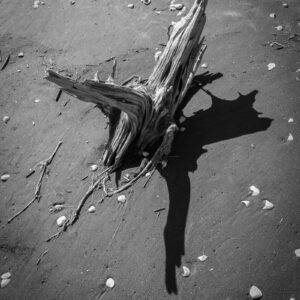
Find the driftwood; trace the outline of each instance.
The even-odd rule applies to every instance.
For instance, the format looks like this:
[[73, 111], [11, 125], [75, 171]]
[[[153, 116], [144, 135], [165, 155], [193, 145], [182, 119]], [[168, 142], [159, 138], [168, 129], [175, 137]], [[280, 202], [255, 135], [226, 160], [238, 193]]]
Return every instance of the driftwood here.
[[196, 0], [188, 14], [178, 22], [171, 25], [172, 29], [169, 40], [154, 69], [148, 80], [144, 81], [135, 77], [127, 81], [123, 86], [115, 84], [114, 76], [116, 63], [112, 74], [106, 82], [88, 80], [82, 83], [69, 79], [49, 70], [46, 79], [59, 85], [63, 91], [72, 95], [83, 101], [95, 103], [109, 119], [109, 138], [103, 156], [104, 165], [112, 167], [111, 170], [115, 170], [120, 166], [129, 147], [133, 144], [140, 154], [151, 149], [153, 145], [163, 139], [158, 151], [154, 152], [150, 158], [153, 166], [169, 153], [174, 134], [177, 129], [174, 119], [175, 114], [193, 80], [205, 49], [201, 35], [205, 22], [205, 8], [208, 0]]
[[[129, 187], [142, 176], [156, 167], [158, 163], [165, 162], [171, 149], [171, 145], [178, 127], [175, 122], [175, 114], [192, 82], [205, 50], [204, 39], [201, 35], [206, 20], [205, 11], [207, 0], [196, 0], [188, 14], [179, 21], [172, 24], [168, 43], [159, 58], [153, 71], [147, 80], [143, 80], [138, 76], [134, 75], [121, 85], [117, 85], [114, 78], [117, 63], [115, 60], [111, 76], [104, 82], [99, 80], [97, 75], [93, 80], [87, 80], [82, 83], [60, 75], [49, 69], [46, 79], [60, 86], [61, 90], [83, 101], [95, 103], [109, 119], [109, 138], [102, 158], [104, 165], [108, 167], [110, 173], [116, 170], [121, 164], [129, 149], [136, 149], [141, 156], [145, 151], [150, 154], [147, 158], [143, 158], [139, 171], [134, 178], [120, 188], [107, 190], [105, 184], [107, 180], [106, 176], [102, 177], [102, 187], [106, 195], [110, 196]], [[71, 226], [78, 215], [78, 211], [73, 217], [67, 224]], [[87, 196], [94, 190], [96, 185], [89, 189]]]

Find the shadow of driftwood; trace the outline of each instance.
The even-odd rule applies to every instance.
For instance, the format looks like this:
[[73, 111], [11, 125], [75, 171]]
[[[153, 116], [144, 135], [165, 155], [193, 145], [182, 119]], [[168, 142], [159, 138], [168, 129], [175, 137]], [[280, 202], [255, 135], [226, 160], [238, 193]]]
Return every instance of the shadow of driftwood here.
[[190, 181], [188, 173], [197, 170], [197, 159], [206, 151], [203, 146], [220, 141], [238, 137], [244, 135], [265, 130], [270, 126], [272, 119], [266, 118], [259, 118], [260, 113], [253, 108], [255, 97], [258, 92], [256, 90], [246, 95], [241, 95], [235, 100], [229, 100], [218, 98], [210, 92], [203, 89], [205, 85], [222, 76], [222, 74], [208, 74], [208, 72], [195, 78], [198, 83], [192, 87], [186, 97], [184, 105], [188, 103], [194, 94], [201, 88], [211, 97], [212, 103], [211, 107], [206, 110], [199, 110], [181, 124], [187, 129], [177, 135], [173, 145], [173, 154], [179, 157], [175, 160], [170, 160], [166, 168], [160, 171], [167, 182], [169, 193], [169, 208], [166, 226], [165, 225], [164, 234], [166, 257], [166, 263], [165, 280], [168, 293], [173, 293], [177, 294], [176, 271], [176, 267], [180, 267], [181, 263], [181, 259], [185, 252], [185, 231], [190, 199]]

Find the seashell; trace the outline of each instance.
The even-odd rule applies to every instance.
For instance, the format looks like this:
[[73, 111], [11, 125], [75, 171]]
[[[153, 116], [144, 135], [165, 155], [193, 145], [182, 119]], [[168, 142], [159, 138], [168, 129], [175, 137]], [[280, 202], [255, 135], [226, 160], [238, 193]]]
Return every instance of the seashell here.
[[207, 63], [203, 63], [201, 66], [201, 67], [206, 69], [208, 66], [208, 64]]
[[64, 209], [64, 205], [60, 204], [58, 204], [54, 205], [51, 209], [50, 207], [50, 212], [51, 212], [55, 213], [60, 211]]
[[23, 56], [24, 58], [24, 53], [22, 52], [21, 51], [18, 55], [18, 57], [22, 58]]
[[32, 120], [32, 125], [35, 126], [35, 122], [33, 121]]
[[7, 272], [1, 275], [1, 279], [9, 279], [11, 277], [11, 273], [9, 272]]
[[295, 255], [298, 257], [300, 257], [300, 248], [295, 250]]
[[278, 31], [282, 31], [283, 30], [283, 26], [281, 25], [279, 25], [275, 27]]
[[21, 72], [21, 70], [19, 69], [17, 69], [17, 72]]
[[77, 3], [73, 0], [71, 0], [70, 3], [71, 5], [75, 5], [73, 4]]
[[179, 3], [177, 4], [173, 4], [173, 6], [174, 6], [176, 10], [182, 10], [184, 6], [183, 4]]
[[2, 279], [1, 282], [0, 286], [1, 284], [1, 288], [4, 288], [10, 283], [11, 279], [9, 278], [5, 279]]
[[94, 164], [95, 165], [91, 165], [90, 167], [91, 171], [95, 172], [98, 168], [98, 166]]
[[294, 121], [294, 119], [293, 118], [289, 118], [288, 123], [293, 123]]
[[292, 134], [290, 132], [289, 135], [287, 139], [287, 141], [290, 141], [288, 142], [293, 141], [293, 139], [294, 139]]
[[198, 259], [199, 260], [202, 262], [206, 261], [208, 257], [209, 256], [202, 254], [204, 255], [199, 256]]
[[249, 207], [250, 203], [251, 202], [247, 200], [244, 200], [240, 202], [242, 203], [247, 207]]
[[42, 100], [38, 99], [35, 99], [34, 102], [36, 103], [38, 103]]
[[141, 0], [141, 2], [145, 4], [146, 5], [147, 5], [151, 4], [151, 0]]
[[191, 273], [188, 267], [184, 266], [183, 267], [183, 271], [182, 275], [183, 277], [187, 277], [190, 276]]
[[106, 286], [109, 288], [113, 288], [115, 286], [115, 282], [114, 279], [110, 278], [109, 277], [106, 281]]
[[3, 181], [7, 181], [10, 177], [10, 175], [9, 174], [5, 174], [1, 176], [1, 180]]
[[9, 116], [4, 116], [3, 118], [3, 122], [7, 124], [9, 122], [10, 118]]
[[282, 5], [283, 7], [288, 8], [288, 4], [286, 3], [282, 3]]
[[276, 18], [276, 14], [275, 13], [271, 13], [269, 16], [272, 18]]
[[269, 71], [275, 68], [276, 64], [275, 66], [275, 63], [269, 63], [267, 66], [267, 67]]
[[252, 299], [260, 299], [262, 297], [262, 293], [261, 291], [258, 287], [254, 286], [252, 286], [249, 291], [249, 294]]
[[90, 206], [88, 210], [89, 213], [94, 213], [96, 210], [95, 206]]
[[119, 197], [118, 195], [117, 201], [123, 203], [127, 200], [126, 199], [125, 195], [120, 195]]
[[149, 177], [151, 174], [151, 172], [147, 172], [145, 175], [145, 177]]
[[60, 228], [66, 221], [66, 217], [64, 216], [59, 217], [56, 221], [57, 224]]
[[260, 190], [255, 186], [253, 185], [249, 187], [250, 191], [252, 192], [252, 196], [256, 196], [260, 194]]
[[270, 210], [274, 208], [274, 204], [267, 200], [264, 200], [264, 204], [265, 202], [263, 209], [266, 210]]
[[134, 8], [134, 4], [128, 4], [127, 7], [133, 9]]

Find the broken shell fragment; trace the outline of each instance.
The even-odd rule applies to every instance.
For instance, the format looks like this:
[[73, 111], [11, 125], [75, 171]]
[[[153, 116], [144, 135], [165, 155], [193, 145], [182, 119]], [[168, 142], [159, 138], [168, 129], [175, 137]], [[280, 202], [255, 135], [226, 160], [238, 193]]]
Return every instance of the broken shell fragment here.
[[187, 277], [190, 276], [190, 272], [191, 273], [188, 267], [184, 266], [183, 267], [183, 271], [182, 275], [183, 277]]
[[264, 205], [263, 210], [270, 210], [274, 208], [274, 204], [267, 200], [264, 200]]
[[7, 181], [10, 177], [10, 175], [9, 174], [5, 174], [1, 176], [1, 180], [3, 181]]
[[110, 278], [109, 277], [106, 281], [106, 286], [109, 288], [113, 288], [115, 286], [115, 282], [114, 279]]
[[288, 142], [293, 141], [293, 139], [294, 139], [292, 134], [290, 132], [289, 135], [287, 139], [287, 141], [290, 141]]
[[1, 279], [9, 279], [11, 277], [11, 273], [9, 272], [7, 272], [1, 275]]
[[58, 204], [54, 205], [51, 209], [50, 207], [50, 212], [51, 212], [55, 213], [60, 211], [64, 209], [64, 205], [62, 204]]
[[282, 5], [283, 7], [288, 8], [288, 4], [286, 3], [282, 3]]
[[24, 58], [24, 53], [22, 52], [21, 51], [18, 55], [18, 57], [22, 58], [23, 56]]
[[240, 202], [242, 203], [247, 207], [249, 207], [250, 203], [251, 202], [247, 200], [244, 200]]
[[95, 206], [90, 206], [88, 210], [89, 213], [94, 213], [96, 210]]
[[203, 63], [201, 66], [201, 68], [205, 68], [205, 70], [208, 66], [208, 64], [207, 63]]
[[9, 122], [10, 118], [9, 116], [4, 116], [3, 118], [3, 122], [7, 124]]
[[267, 66], [268, 70], [270, 71], [275, 68], [276, 64], [275, 66], [275, 63], [269, 63]]
[[250, 289], [249, 294], [252, 299], [260, 299], [262, 297], [262, 293], [260, 289], [257, 287], [256, 286], [252, 286]]
[[199, 256], [198, 259], [199, 260], [202, 262], [206, 261], [208, 257], [209, 256], [202, 254], [204, 255]]
[[1, 282], [0, 286], [1, 284], [1, 288], [4, 288], [10, 283], [11, 279], [9, 278], [5, 279], [2, 279]]
[[300, 255], [300, 248], [295, 250], [295, 254], [299, 259]]
[[275, 27], [278, 31], [282, 31], [283, 30], [283, 26], [281, 25], [279, 25]]
[[117, 201], [121, 203], [123, 203], [127, 200], [126, 199], [125, 195], [120, 195], [119, 197], [118, 195]]
[[141, 0], [142, 3], [146, 5], [147, 5], [151, 4], [151, 0]]
[[128, 4], [127, 7], [133, 9], [134, 8], [134, 4]]
[[272, 13], [268, 16], [270, 16], [270, 18], [276, 18], [276, 14], [274, 13]]
[[66, 221], [66, 217], [64, 216], [62, 216], [58, 218], [56, 222], [59, 227], [61, 227]]
[[145, 175], [145, 177], [149, 177], [151, 174], [151, 172], [147, 172]]
[[93, 172], [97, 170], [98, 168], [98, 166], [96, 165], [91, 165], [90, 169], [92, 170], [90, 171], [94, 171]]
[[293, 118], [289, 118], [288, 123], [293, 123], [294, 121], [294, 119]]
[[253, 185], [249, 187], [250, 191], [252, 192], [252, 196], [256, 196], [260, 194], [260, 190], [255, 186]]
[[40, 99], [35, 99], [34, 101], [35, 103], [39, 103], [40, 101]]

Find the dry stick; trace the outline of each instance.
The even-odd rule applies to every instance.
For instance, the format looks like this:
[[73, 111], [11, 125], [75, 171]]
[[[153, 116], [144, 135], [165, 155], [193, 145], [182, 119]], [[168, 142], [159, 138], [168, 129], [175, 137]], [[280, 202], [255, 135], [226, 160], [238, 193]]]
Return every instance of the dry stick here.
[[0, 69], [2, 71], [7, 65], [9, 61], [10, 57], [10, 55], [8, 55], [5, 60], [3, 64]]
[[59, 141], [59, 142], [55, 149], [53, 153], [48, 159], [44, 160], [38, 164], [42, 166], [42, 171], [39, 178], [38, 182], [36, 186], [34, 196], [32, 200], [22, 209], [18, 212], [12, 217], [7, 221], [7, 225], [8, 224], [11, 222], [26, 210], [31, 204], [37, 200], [38, 201], [40, 200], [41, 196], [40, 192], [41, 188], [42, 181], [45, 174], [47, 168], [51, 163], [55, 155], [59, 148], [62, 144], [62, 141]]
[[48, 252], [48, 250], [45, 250], [40, 256], [37, 261], [36, 264], [36, 265], [40, 265], [39, 264], [44, 255], [46, 255]]

